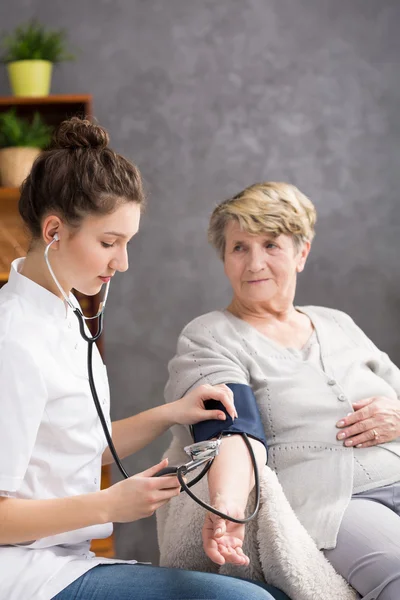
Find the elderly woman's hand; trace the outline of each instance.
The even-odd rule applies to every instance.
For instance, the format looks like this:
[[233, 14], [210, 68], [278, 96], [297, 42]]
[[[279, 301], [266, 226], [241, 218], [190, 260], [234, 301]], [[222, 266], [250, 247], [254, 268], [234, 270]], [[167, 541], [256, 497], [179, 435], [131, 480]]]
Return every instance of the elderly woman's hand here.
[[343, 430], [337, 434], [337, 440], [344, 440], [344, 445], [352, 447], [368, 447], [391, 441], [400, 436], [400, 401], [391, 399], [383, 396], [377, 396], [361, 400], [353, 404], [354, 412], [338, 422], [336, 426]]
[[220, 410], [207, 410], [204, 403], [208, 400], [213, 399], [221, 402], [232, 419], [237, 418], [237, 413], [234, 405], [233, 394], [229, 387], [223, 384], [213, 386], [205, 384], [193, 389], [182, 398], [170, 404], [169, 407], [172, 413], [173, 421], [178, 424], [187, 425], [191, 425], [202, 421], [214, 419], [225, 420], [226, 416], [224, 412]]
[[[207, 556], [214, 562], [219, 565], [227, 563], [232, 563], [238, 565], [249, 565], [249, 559], [244, 553], [242, 549], [245, 532], [245, 524], [237, 524], [223, 519], [213, 513], [207, 512], [202, 531], [203, 548]], [[244, 515], [242, 510], [235, 506], [230, 507], [225, 503], [217, 503], [213, 502], [214, 507], [224, 514], [228, 514], [236, 518], [243, 518]]]

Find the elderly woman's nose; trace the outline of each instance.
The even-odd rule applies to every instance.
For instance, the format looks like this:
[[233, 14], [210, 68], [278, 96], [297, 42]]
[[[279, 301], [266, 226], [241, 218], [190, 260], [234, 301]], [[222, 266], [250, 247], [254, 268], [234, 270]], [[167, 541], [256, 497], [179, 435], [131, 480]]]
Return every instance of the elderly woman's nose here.
[[248, 256], [248, 269], [252, 271], [258, 271], [262, 269], [265, 265], [265, 255], [262, 249], [254, 248], [249, 251]]

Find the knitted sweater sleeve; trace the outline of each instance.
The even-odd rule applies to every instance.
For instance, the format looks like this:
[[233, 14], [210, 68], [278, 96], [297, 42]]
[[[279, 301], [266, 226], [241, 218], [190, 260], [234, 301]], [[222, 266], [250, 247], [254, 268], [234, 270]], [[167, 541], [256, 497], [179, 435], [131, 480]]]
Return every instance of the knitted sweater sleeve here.
[[218, 327], [218, 323], [209, 322], [203, 317], [192, 322], [183, 330], [178, 340], [176, 356], [169, 362], [169, 378], [165, 390], [165, 396], [166, 402], [171, 402], [181, 397], [194, 387], [203, 384], [217, 385], [223, 383], [237, 383], [248, 384], [249, 380], [248, 371], [243, 363], [242, 350], [239, 343], [222, 328]]

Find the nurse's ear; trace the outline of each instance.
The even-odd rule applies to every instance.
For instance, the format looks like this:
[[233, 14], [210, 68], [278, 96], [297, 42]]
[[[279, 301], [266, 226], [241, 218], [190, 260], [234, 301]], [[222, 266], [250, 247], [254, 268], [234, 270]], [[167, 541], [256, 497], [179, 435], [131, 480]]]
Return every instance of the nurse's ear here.
[[[61, 232], [63, 228], [63, 224], [61, 220], [58, 216], [54, 215], [49, 215], [44, 219], [42, 227], [42, 233], [44, 242], [46, 246], [52, 241], [60, 241], [61, 237], [62, 237]], [[58, 247], [58, 245], [54, 244], [52, 246], [53, 249]]]

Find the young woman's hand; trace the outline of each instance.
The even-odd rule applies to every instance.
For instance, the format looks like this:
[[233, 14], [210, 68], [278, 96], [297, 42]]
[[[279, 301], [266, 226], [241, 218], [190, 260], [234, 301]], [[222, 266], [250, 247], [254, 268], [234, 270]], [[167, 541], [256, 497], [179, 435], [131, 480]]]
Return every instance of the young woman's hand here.
[[213, 386], [205, 384], [193, 389], [182, 398], [170, 404], [169, 407], [172, 412], [172, 418], [176, 424], [191, 425], [202, 421], [214, 419], [226, 420], [226, 416], [222, 410], [206, 410], [204, 402], [211, 399], [219, 401], [223, 404], [229, 414], [233, 419], [237, 417], [237, 413], [234, 405], [233, 394], [229, 387], [223, 384]]
[[176, 476], [170, 476], [152, 477], [159, 471], [168, 465], [168, 458], [164, 460], [152, 467], [127, 479], [117, 483], [107, 489], [100, 492], [103, 496], [107, 516], [106, 521], [111, 522], [130, 522], [151, 516], [160, 507], [167, 502], [173, 497], [179, 495], [180, 491], [180, 485]]

